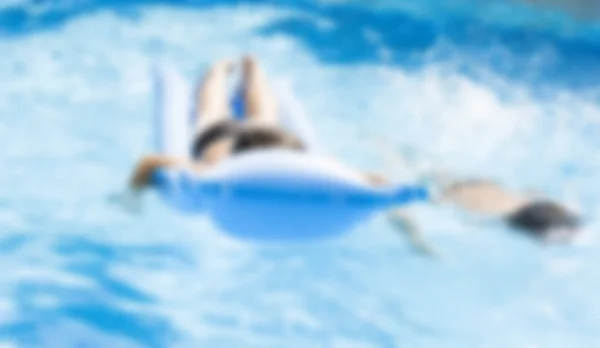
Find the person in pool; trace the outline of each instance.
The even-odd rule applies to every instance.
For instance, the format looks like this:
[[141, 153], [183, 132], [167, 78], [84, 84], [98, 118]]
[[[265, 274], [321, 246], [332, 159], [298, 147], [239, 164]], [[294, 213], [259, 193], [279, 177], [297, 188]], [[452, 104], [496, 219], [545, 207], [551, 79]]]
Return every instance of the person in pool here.
[[297, 137], [277, 125], [277, 105], [262, 70], [255, 59], [247, 56], [243, 60], [243, 95], [246, 113], [243, 121], [236, 121], [231, 118], [230, 99], [228, 92], [228, 80], [235, 67], [234, 63], [227, 60], [219, 61], [209, 68], [198, 88], [196, 103], [196, 116], [195, 135], [191, 150], [191, 159], [157, 155], [147, 155], [139, 161], [130, 180], [130, 187], [133, 191], [138, 192], [150, 186], [153, 172], [159, 169], [178, 167], [197, 172], [202, 172], [228, 156], [259, 148], [282, 147], [302, 151], [305, 147]]
[[[253, 57], [247, 56], [242, 60], [242, 88], [245, 106], [245, 118], [241, 121], [232, 120], [228, 90], [228, 80], [235, 66], [231, 61], [220, 61], [210, 67], [199, 85], [196, 103], [196, 134], [191, 149], [191, 159], [159, 155], [147, 155], [138, 162], [129, 181], [129, 187], [135, 198], [144, 190], [152, 185], [152, 174], [157, 170], [165, 168], [182, 168], [195, 172], [203, 172], [227, 157], [253, 150], [278, 147], [290, 149], [294, 151], [304, 151], [305, 146], [300, 139], [280, 126], [278, 122], [278, 107], [265, 75], [258, 63]], [[441, 188], [435, 202], [450, 203], [470, 211], [499, 218], [514, 226], [542, 239], [563, 239], [573, 235], [580, 219], [560, 205], [546, 200], [530, 200], [518, 194], [509, 192], [498, 185], [489, 181], [473, 180], [459, 180]], [[415, 229], [403, 209], [392, 211], [390, 217], [394, 223], [403, 225], [414, 243], [425, 248], [419, 233], [412, 233]], [[373, 185], [385, 185], [389, 182], [380, 175], [372, 173], [363, 173], [364, 177]], [[439, 180], [436, 185], [441, 186]]]
[[[242, 59], [242, 90], [244, 102], [245, 117], [242, 121], [232, 120], [228, 90], [229, 78], [235, 67], [233, 62], [225, 60], [217, 62], [208, 69], [197, 90], [195, 136], [191, 149], [191, 159], [159, 155], [149, 155], [142, 158], [135, 167], [129, 183], [130, 192], [135, 198], [145, 189], [152, 185], [152, 174], [157, 170], [165, 168], [181, 168], [195, 172], [203, 172], [227, 157], [253, 150], [269, 148], [286, 148], [295, 151], [305, 151], [305, 146], [299, 138], [278, 125], [278, 106], [265, 74], [255, 58], [247, 56]], [[375, 184], [383, 184], [384, 180], [377, 174], [364, 173], [364, 178]]]
[[506, 189], [499, 184], [489, 180], [470, 179], [454, 182], [442, 188], [439, 197], [441, 203], [449, 203], [471, 212], [499, 219], [509, 226], [541, 241], [548, 242], [564, 242], [572, 240], [581, 227], [581, 218], [563, 205], [547, 198], [528, 195]]
[[[443, 175], [428, 174], [425, 180], [429, 182], [433, 192], [430, 201], [435, 204], [450, 205], [486, 218], [501, 222], [516, 230], [541, 242], [548, 243], [571, 242], [582, 228], [582, 219], [573, 211], [562, 204], [539, 195], [531, 195], [510, 190], [491, 180], [468, 178], [458, 179]], [[425, 243], [423, 236], [405, 209], [398, 209], [391, 212], [389, 216], [392, 223], [403, 228], [421, 250], [431, 254], [431, 247]]]

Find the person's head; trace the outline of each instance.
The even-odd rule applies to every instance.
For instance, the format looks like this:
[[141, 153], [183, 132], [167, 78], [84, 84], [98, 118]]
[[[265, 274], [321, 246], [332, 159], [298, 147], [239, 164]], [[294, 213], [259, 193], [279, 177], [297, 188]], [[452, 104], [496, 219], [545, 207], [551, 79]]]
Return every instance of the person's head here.
[[526, 233], [536, 238], [549, 242], [562, 242], [571, 240], [577, 233], [581, 225], [581, 219], [574, 213], [559, 204], [548, 201], [542, 200], [540, 201], [532, 201], [516, 211], [508, 215], [506, 219], [509, 225]]

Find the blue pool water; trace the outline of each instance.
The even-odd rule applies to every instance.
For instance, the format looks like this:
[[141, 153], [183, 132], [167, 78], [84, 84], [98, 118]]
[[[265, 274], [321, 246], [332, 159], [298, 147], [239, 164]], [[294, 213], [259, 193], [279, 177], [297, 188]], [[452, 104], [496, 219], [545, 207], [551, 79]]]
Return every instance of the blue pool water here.
[[[600, 289], [598, 226], [600, 149], [600, 31], [598, 9], [592, 3], [583, 16], [570, 17], [565, 9], [551, 10], [505, 2], [468, 2], [452, 5], [441, 0], [384, 2], [220, 0], [210, 2], [144, 0], [32, 1], [0, 1], [0, 271], [0, 348], [11, 347], [589, 347], [600, 346]], [[385, 168], [368, 139], [385, 139], [396, 147], [413, 147], [440, 166], [465, 174], [490, 176], [517, 188], [537, 188], [578, 208], [589, 223], [587, 231], [575, 245], [544, 248], [500, 226], [477, 224], [471, 218], [445, 208], [419, 207], [412, 213], [443, 258], [429, 261], [412, 252], [405, 240], [379, 217], [342, 238], [305, 245], [265, 245], [242, 242], [220, 233], [204, 217], [183, 217], [149, 196], [143, 216], [131, 217], [108, 205], [105, 197], [121, 188], [135, 160], [150, 150], [151, 84], [149, 71], [155, 61], [171, 61], [195, 77], [212, 60], [246, 53], [257, 53], [271, 75], [293, 79], [299, 96], [332, 151], [358, 168]]]

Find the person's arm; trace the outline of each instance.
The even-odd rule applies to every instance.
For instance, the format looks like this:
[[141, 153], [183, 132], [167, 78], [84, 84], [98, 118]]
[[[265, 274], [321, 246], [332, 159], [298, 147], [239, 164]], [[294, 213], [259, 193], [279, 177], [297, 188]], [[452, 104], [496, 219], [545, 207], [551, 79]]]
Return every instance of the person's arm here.
[[120, 206], [130, 213], [140, 213], [142, 206], [141, 195], [145, 189], [149, 188], [152, 184], [152, 177], [154, 172], [161, 169], [179, 168], [195, 172], [202, 172], [207, 166], [202, 163], [195, 163], [183, 158], [160, 155], [149, 155], [142, 158], [137, 164], [129, 180], [126, 191], [114, 194], [109, 197], [109, 201], [114, 204]]
[[[438, 254], [427, 240], [422, 232], [414, 221], [404, 209], [398, 208], [388, 212], [387, 216], [388, 220], [393, 227], [406, 235], [412, 247], [418, 252], [428, 257], [437, 258]], [[368, 172], [361, 175], [372, 185], [376, 187], [385, 186], [390, 184], [387, 178], [376, 173]]]
[[170, 168], [182, 168], [189, 167], [190, 163], [186, 160], [180, 158], [161, 155], [149, 155], [144, 157], [139, 161], [134, 170], [129, 182], [129, 187], [135, 191], [140, 191], [150, 186], [153, 174], [156, 170]]
[[434, 258], [439, 258], [438, 254], [429, 242], [425, 238], [424, 234], [417, 226], [413, 219], [409, 216], [407, 212], [401, 209], [396, 209], [388, 213], [388, 220], [395, 229], [405, 233], [412, 247], [418, 252], [426, 256]]
[[397, 209], [388, 213], [388, 220], [394, 228], [405, 233], [412, 247], [418, 252], [429, 257], [438, 258], [439, 256], [430, 243], [425, 239], [425, 235], [423, 233], [417, 226], [412, 218], [405, 212], [399, 209]]
[[149, 155], [144, 157], [139, 161], [134, 170], [129, 182], [129, 187], [136, 191], [140, 191], [150, 186], [151, 184], [152, 176], [155, 171], [162, 169], [178, 168], [187, 170], [191, 172], [199, 173], [205, 170], [208, 167], [206, 163], [192, 161], [183, 158], [163, 155]]
[[385, 186], [390, 184], [389, 180], [382, 175], [378, 173], [372, 172], [365, 172], [363, 173], [362, 174], [363, 178], [370, 184], [376, 187]]

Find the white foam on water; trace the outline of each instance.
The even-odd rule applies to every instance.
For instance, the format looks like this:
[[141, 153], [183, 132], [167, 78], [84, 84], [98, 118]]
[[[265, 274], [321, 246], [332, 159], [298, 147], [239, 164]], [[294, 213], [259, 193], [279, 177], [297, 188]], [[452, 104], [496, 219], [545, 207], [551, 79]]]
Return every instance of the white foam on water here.
[[[14, 270], [6, 280], [11, 286], [37, 279], [87, 291], [129, 309], [163, 317], [177, 329], [180, 341], [190, 346], [215, 346], [220, 341], [232, 346], [292, 346], [347, 345], [350, 341], [367, 346], [398, 346], [410, 341], [425, 346], [543, 346], [552, 336], [537, 325], [547, 324], [571, 306], [584, 314], [583, 325], [600, 310], [597, 300], [584, 307], [577, 296], [590, 296], [599, 283], [593, 266], [597, 242], [584, 248], [585, 259], [563, 257], [560, 251], [544, 253], [529, 241], [503, 229], [467, 224], [461, 218], [437, 208], [415, 213], [418, 224], [447, 257], [440, 262], [422, 260], [381, 220], [367, 224], [347, 237], [310, 246], [270, 248], [235, 241], [221, 234], [203, 218], [182, 218], [151, 200], [143, 218], [131, 218], [103, 206], [104, 192], [123, 184], [133, 161], [149, 149], [151, 109], [150, 68], [155, 60], [170, 60], [194, 77], [212, 60], [257, 52], [271, 74], [290, 78], [327, 145], [344, 160], [361, 169], [384, 168], [376, 152], [365, 145], [365, 137], [388, 139], [393, 147], [412, 147], [432, 165], [467, 175], [490, 176], [517, 188], [534, 187], [561, 199], [566, 190], [589, 217], [600, 210], [595, 174], [600, 167], [597, 140], [582, 131], [599, 126], [600, 106], [589, 97], [558, 89], [550, 99], [538, 100], [530, 87], [511, 84], [495, 75], [479, 83], [456, 72], [448, 65], [433, 65], [417, 70], [379, 66], [378, 61], [341, 65], [322, 64], [308, 49], [287, 36], [259, 36], [253, 31], [284, 15], [311, 16], [268, 8], [225, 8], [202, 11], [185, 11], [159, 7], [142, 10], [136, 22], [103, 11], [74, 20], [56, 30], [0, 41], [0, 75], [11, 84], [0, 84], [0, 114], [9, 115], [0, 130], [9, 145], [0, 149], [0, 160], [10, 165], [0, 175], [3, 182], [24, 183], [2, 188], [1, 201], [22, 210], [21, 214], [2, 213], [1, 222], [14, 229], [21, 218], [46, 239], [28, 244], [10, 256], [0, 256], [0, 264]], [[76, 261], [102, 264], [109, 276], [151, 297], [150, 303], [138, 303], [127, 297], [96, 291], [94, 280], [55, 270]], [[136, 345], [125, 338], [118, 338], [66, 321], [58, 330], [65, 333], [73, 324], [78, 333], [73, 342], [88, 335], [105, 345]], [[59, 254], [53, 246], [66, 238], [76, 237], [95, 246], [99, 251], [81, 251], [81, 255]], [[47, 308], [69, 303], [67, 298], [49, 297], [42, 289], [35, 306]], [[560, 343], [578, 334], [576, 328], [555, 320]], [[150, 256], [140, 251], [159, 245], [171, 251]], [[56, 343], [56, 337], [40, 328], [42, 341]], [[318, 26], [325, 31], [335, 29], [324, 20]], [[490, 327], [481, 318], [493, 318], [498, 326]], [[377, 44], [377, 36], [367, 31], [363, 34]], [[568, 278], [573, 288], [559, 282]], [[586, 338], [595, 339], [594, 333], [585, 332]], [[544, 295], [544, 303], [533, 300]]]

